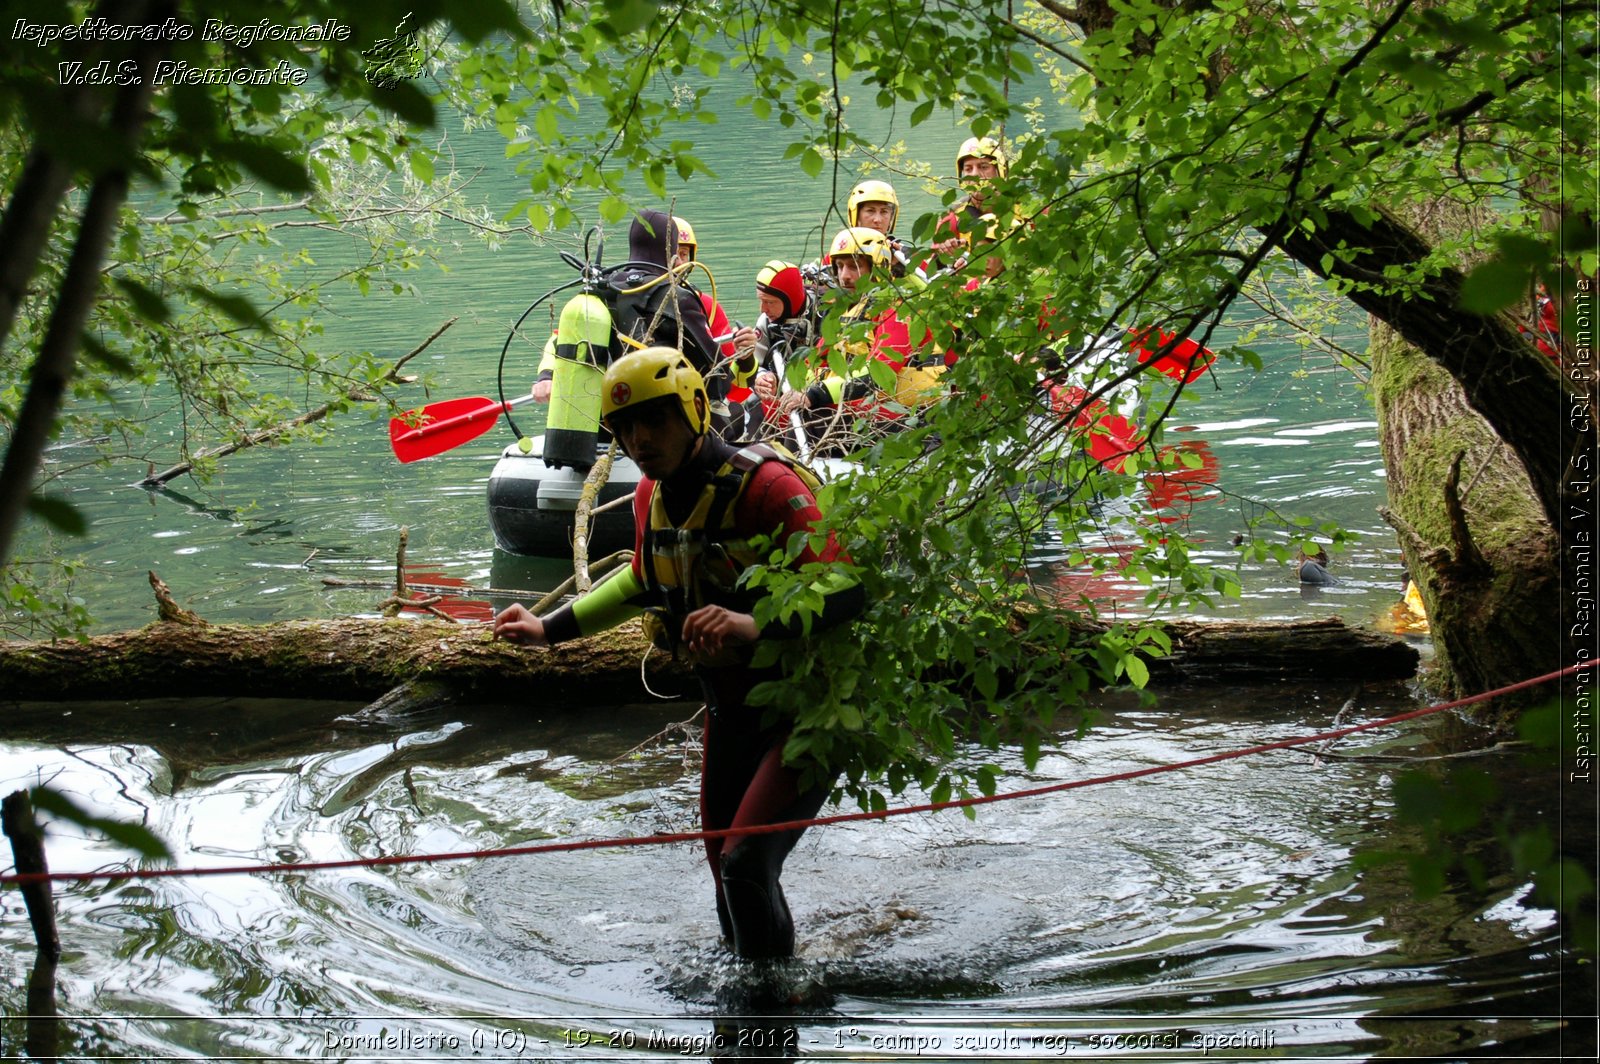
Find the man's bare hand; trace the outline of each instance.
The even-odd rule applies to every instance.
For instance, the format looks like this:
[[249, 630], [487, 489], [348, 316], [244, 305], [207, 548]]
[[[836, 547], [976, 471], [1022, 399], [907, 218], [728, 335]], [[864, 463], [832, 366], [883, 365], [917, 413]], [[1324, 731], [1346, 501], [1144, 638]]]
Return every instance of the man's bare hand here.
[[543, 623], [520, 603], [516, 603], [501, 611], [494, 619], [493, 633], [495, 638], [526, 645], [547, 645]]
[[733, 334], [732, 341], [737, 351], [743, 353], [754, 349], [759, 339], [759, 333], [755, 328], [747, 326], [739, 329]]
[[705, 606], [688, 614], [683, 621], [681, 636], [684, 645], [692, 655], [715, 655], [727, 647], [754, 642], [759, 634], [752, 615], [745, 613], [738, 613], [719, 606]]
[[811, 408], [811, 401], [804, 391], [792, 391], [783, 394], [778, 400], [778, 411], [781, 416], [786, 416], [799, 410]]
[[756, 375], [751, 388], [757, 396], [765, 402], [771, 402], [777, 398], [779, 391], [778, 381], [776, 375], [770, 371], [763, 370]]

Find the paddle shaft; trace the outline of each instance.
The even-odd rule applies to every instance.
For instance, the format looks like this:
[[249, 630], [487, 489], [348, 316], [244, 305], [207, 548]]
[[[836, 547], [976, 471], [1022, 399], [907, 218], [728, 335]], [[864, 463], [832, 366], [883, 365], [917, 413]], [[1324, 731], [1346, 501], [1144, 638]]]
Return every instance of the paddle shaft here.
[[484, 418], [493, 419], [515, 407], [533, 400], [534, 396], [529, 394], [501, 403], [489, 402], [489, 404], [466, 412], [420, 425], [396, 437], [397, 441], [404, 442], [423, 438], [452, 430]]
[[[801, 460], [810, 461], [810, 448], [802, 417], [799, 411], [792, 411], [790, 415], [791, 424]], [[782, 342], [769, 348], [778, 376], [780, 395], [789, 390], [784, 359], [782, 353]], [[761, 314], [756, 327], [764, 332], [767, 324], [766, 314]]]

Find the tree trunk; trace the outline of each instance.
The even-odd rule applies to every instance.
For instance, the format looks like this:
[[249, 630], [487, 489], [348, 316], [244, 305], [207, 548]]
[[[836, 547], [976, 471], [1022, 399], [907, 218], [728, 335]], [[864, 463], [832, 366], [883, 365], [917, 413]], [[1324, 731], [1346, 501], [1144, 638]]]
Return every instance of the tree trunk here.
[[[50, 320], [29, 373], [27, 387], [0, 465], [0, 567], [9, 561], [12, 543], [38, 474], [40, 460], [75, 368], [84, 326], [102, 283], [101, 268], [127, 192], [141, 134], [148, 117], [148, 103], [154, 92], [154, 70], [157, 58], [168, 50], [165, 41], [138, 44], [131, 52], [140, 74], [133, 82], [119, 87], [104, 133], [109, 144], [120, 151], [115, 164], [97, 174], [83, 209], [73, 247]], [[126, 10], [128, 24], [161, 23], [175, 9], [165, 0], [145, 5], [134, 4]], [[53, 173], [48, 163], [41, 163], [40, 184], [50, 181]]]
[[[1371, 346], [1372, 384], [1387, 475], [1389, 508], [1385, 515], [1397, 529], [1407, 569], [1423, 594], [1436, 651], [1435, 679], [1440, 690], [1455, 693], [1485, 691], [1573, 660], [1564, 648], [1558, 538], [1542, 513], [1521, 463], [1467, 403], [1461, 389], [1448, 373], [1381, 324], [1374, 326]], [[1452, 467], [1460, 470], [1454, 501], [1447, 491]]]
[[[1371, 327], [1372, 388], [1387, 473], [1389, 507], [1384, 516], [1397, 528], [1407, 567], [1423, 596], [1436, 649], [1435, 685], [1452, 694], [1485, 691], [1572, 661], [1562, 623], [1559, 541], [1548, 516], [1548, 503], [1532, 484], [1526, 454], [1536, 449], [1560, 458], [1549, 437], [1568, 420], [1552, 410], [1548, 418], [1517, 418], [1522, 446], [1513, 448], [1491, 425], [1462, 386], [1462, 369], [1408, 343], [1410, 336], [1382, 321]], [[1561, 378], [1548, 359], [1518, 335], [1514, 353], [1507, 338], [1480, 352], [1482, 370], [1470, 380], [1479, 392], [1517, 392], [1522, 398], [1502, 397], [1500, 404], [1553, 401], [1548, 385]], [[1435, 243], [1483, 223], [1457, 205], [1438, 202], [1404, 220], [1413, 240]], [[1500, 323], [1466, 317], [1458, 336], [1472, 335], [1475, 324], [1493, 334]], [[1532, 373], [1533, 377], [1515, 383], [1505, 374]], [[1522, 701], [1547, 697], [1546, 692], [1532, 691]]]
[[[641, 662], [649, 648], [638, 622], [546, 650], [528, 649], [492, 640], [488, 628], [425, 621], [350, 619], [326, 621], [293, 621], [257, 626], [168, 621], [80, 642], [0, 642], [0, 689], [18, 701], [250, 696], [370, 701], [402, 685], [428, 681], [430, 698], [438, 698], [441, 684], [459, 699], [576, 706], [637, 700], [641, 695]], [[1151, 663], [1154, 681], [1300, 682], [1402, 679], [1414, 673], [1418, 654], [1400, 639], [1354, 629], [1332, 619], [1294, 624], [1177, 622], [1166, 626], [1175, 646], [1172, 657]], [[652, 651], [644, 667], [651, 689], [695, 700], [700, 690], [687, 665]]]

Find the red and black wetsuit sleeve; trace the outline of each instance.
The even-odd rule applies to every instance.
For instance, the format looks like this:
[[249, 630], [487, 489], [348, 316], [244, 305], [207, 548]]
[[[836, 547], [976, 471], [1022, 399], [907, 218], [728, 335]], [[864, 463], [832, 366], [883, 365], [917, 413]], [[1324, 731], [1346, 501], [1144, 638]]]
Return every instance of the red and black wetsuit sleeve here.
[[[779, 531], [776, 541], [785, 543], [792, 534], [810, 534], [822, 517], [812, 492], [790, 467], [778, 461], [768, 461], [758, 467], [735, 506], [735, 533], [744, 537]], [[810, 633], [816, 634], [854, 618], [865, 606], [865, 596], [860, 584], [831, 578], [816, 585], [823, 597], [823, 609], [811, 620]], [[835, 538], [831, 533], [822, 551], [814, 551], [809, 544], [801, 552], [797, 564], [844, 560]], [[787, 622], [769, 621], [761, 630], [761, 638], [798, 638], [804, 634], [800, 620], [792, 617]]]
[[[546, 640], [553, 644], [604, 630], [637, 615], [651, 603], [642, 568], [644, 545], [643, 529], [648, 528], [654, 481], [642, 477], [635, 495], [635, 547], [633, 564], [612, 573], [585, 595], [544, 618]], [[766, 461], [757, 468], [735, 505], [733, 534], [742, 539], [776, 532], [781, 543], [794, 533], [809, 533], [821, 517], [811, 490], [788, 465], [778, 461]], [[815, 584], [823, 599], [823, 607], [810, 623], [810, 634], [816, 634], [856, 617], [864, 607], [865, 597], [860, 585], [832, 574]], [[798, 617], [784, 622], [771, 621], [760, 630], [761, 638], [788, 639], [807, 635]], [[832, 534], [820, 552], [805, 547], [796, 563], [842, 561], [843, 557]], [[734, 450], [721, 441], [709, 438], [697, 463], [705, 467], [719, 466]]]

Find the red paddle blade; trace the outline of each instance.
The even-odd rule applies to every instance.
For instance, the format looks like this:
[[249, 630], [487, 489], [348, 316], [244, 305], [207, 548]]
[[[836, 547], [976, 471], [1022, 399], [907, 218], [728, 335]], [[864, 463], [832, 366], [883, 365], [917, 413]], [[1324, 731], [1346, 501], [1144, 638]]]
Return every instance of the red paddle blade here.
[[1138, 428], [1128, 419], [1120, 415], [1106, 414], [1098, 418], [1089, 436], [1088, 450], [1093, 459], [1113, 472], [1122, 472], [1128, 456], [1142, 446], [1143, 440], [1138, 433]]
[[1215, 353], [1186, 337], [1169, 352], [1157, 358], [1155, 353], [1172, 340], [1173, 334], [1155, 330], [1128, 329], [1132, 344], [1138, 353], [1138, 360], [1141, 364], [1152, 363], [1157, 370], [1174, 379], [1186, 384], [1197, 380], [1215, 361]]
[[434, 403], [390, 420], [391, 445], [396, 458], [403, 464], [440, 454], [473, 440], [487, 432], [505, 408], [500, 402], [484, 397], [471, 397]]
[[1099, 400], [1089, 401], [1089, 393], [1083, 388], [1072, 385], [1058, 385], [1051, 389], [1052, 409], [1058, 416], [1078, 407], [1073, 424], [1078, 429], [1089, 429], [1087, 445], [1090, 456], [1097, 462], [1115, 472], [1122, 472], [1128, 455], [1144, 444], [1136, 425], [1125, 417], [1107, 412], [1106, 403]]

